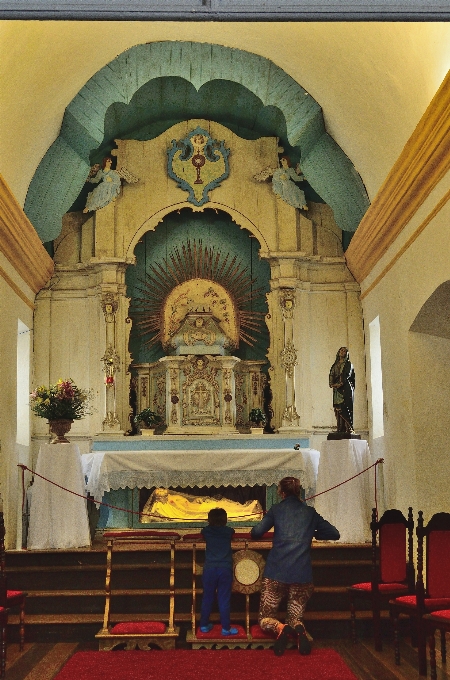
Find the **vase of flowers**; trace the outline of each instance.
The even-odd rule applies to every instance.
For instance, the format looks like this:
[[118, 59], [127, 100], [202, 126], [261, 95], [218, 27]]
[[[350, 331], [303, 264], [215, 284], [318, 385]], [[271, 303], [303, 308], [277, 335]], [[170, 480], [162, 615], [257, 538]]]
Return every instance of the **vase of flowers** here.
[[264, 412], [259, 408], [252, 408], [249, 414], [249, 420], [251, 425], [250, 429], [252, 434], [263, 434], [265, 423], [266, 425], [266, 416]]
[[141, 424], [141, 435], [146, 436], [150, 436], [154, 434], [154, 430], [157, 425], [162, 423], [162, 418], [157, 413], [153, 411], [149, 408], [146, 408], [139, 412], [134, 418], [134, 422], [138, 425], [143, 423], [145, 425], [144, 429]]
[[50, 426], [50, 431], [56, 436], [52, 439], [51, 444], [69, 442], [65, 435], [69, 432], [73, 421], [81, 419], [91, 413], [90, 404], [93, 396], [90, 390], [81, 389], [76, 386], [72, 379], [60, 379], [56, 384], [48, 386], [40, 386], [30, 394], [30, 405], [32, 412], [39, 417], [46, 418]]

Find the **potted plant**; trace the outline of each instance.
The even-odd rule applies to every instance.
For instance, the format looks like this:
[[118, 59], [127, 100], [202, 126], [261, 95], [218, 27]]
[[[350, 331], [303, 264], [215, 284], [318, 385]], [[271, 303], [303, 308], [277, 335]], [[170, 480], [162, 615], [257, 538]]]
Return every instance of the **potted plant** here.
[[259, 408], [252, 408], [249, 414], [249, 420], [252, 424], [250, 428], [252, 434], [263, 434], [265, 423], [266, 425], [266, 416], [264, 412]]
[[68, 443], [69, 441], [65, 436], [69, 431], [74, 420], [80, 419], [91, 413], [90, 403], [93, 396], [92, 391], [78, 388], [72, 379], [60, 379], [57, 383], [48, 387], [40, 386], [30, 394], [30, 406], [33, 413], [48, 420], [50, 426], [50, 430], [55, 436], [51, 443]]
[[140, 427], [141, 435], [146, 436], [150, 436], [154, 434], [155, 428], [158, 424], [162, 423], [162, 418], [157, 413], [153, 411], [149, 408], [146, 408], [139, 412], [134, 418], [134, 422], [138, 425], [142, 422], [146, 427]]

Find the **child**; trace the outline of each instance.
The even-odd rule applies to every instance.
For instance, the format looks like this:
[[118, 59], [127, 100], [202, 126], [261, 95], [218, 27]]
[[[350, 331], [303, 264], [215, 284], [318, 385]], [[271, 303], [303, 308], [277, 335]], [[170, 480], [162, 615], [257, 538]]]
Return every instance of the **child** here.
[[227, 514], [224, 509], [218, 507], [210, 510], [208, 514], [208, 526], [200, 530], [206, 541], [205, 561], [203, 572], [203, 594], [201, 610], [200, 631], [207, 634], [214, 626], [209, 620], [216, 592], [222, 628], [222, 636], [237, 635], [238, 629], [230, 626], [230, 607], [231, 589], [233, 577], [231, 538], [236, 531], [227, 525]]

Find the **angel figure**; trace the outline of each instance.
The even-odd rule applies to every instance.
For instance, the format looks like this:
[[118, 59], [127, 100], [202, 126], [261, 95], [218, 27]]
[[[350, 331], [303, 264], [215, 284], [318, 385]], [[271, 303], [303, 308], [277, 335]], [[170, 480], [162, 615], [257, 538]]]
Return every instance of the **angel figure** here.
[[134, 183], [138, 182], [138, 178], [124, 168], [117, 170], [113, 170], [111, 166], [113, 161], [111, 157], [104, 158], [101, 166], [97, 164], [93, 166], [86, 181], [98, 185], [93, 191], [89, 193], [83, 213], [97, 210], [106, 206], [115, 199], [119, 195], [121, 187], [121, 178], [130, 183]]
[[277, 168], [268, 167], [253, 177], [258, 181], [265, 181], [272, 175], [272, 188], [275, 194], [287, 203], [295, 208], [308, 210], [304, 193], [295, 183], [305, 180], [304, 175], [300, 172], [300, 167], [297, 163], [296, 170], [290, 167], [288, 157], [284, 156], [281, 159], [281, 167]]

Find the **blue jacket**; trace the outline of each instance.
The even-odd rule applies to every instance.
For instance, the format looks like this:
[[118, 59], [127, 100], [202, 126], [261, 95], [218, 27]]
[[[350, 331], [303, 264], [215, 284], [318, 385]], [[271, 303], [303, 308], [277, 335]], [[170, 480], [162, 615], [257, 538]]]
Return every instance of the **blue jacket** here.
[[260, 522], [252, 528], [251, 535], [253, 539], [257, 539], [274, 527], [274, 533], [273, 544], [268, 556], [264, 572], [265, 577], [284, 583], [307, 583], [312, 582], [312, 572], [310, 551], [311, 541], [313, 537], [320, 540], [338, 540], [340, 536], [339, 531], [332, 525], [318, 514], [315, 509], [307, 505], [294, 496], [288, 496], [280, 502], [272, 506]]
[[232, 569], [232, 556], [231, 541], [235, 530], [227, 525], [225, 526], [212, 526], [208, 525], [200, 530], [206, 542], [204, 569], [214, 567], [227, 568]]

